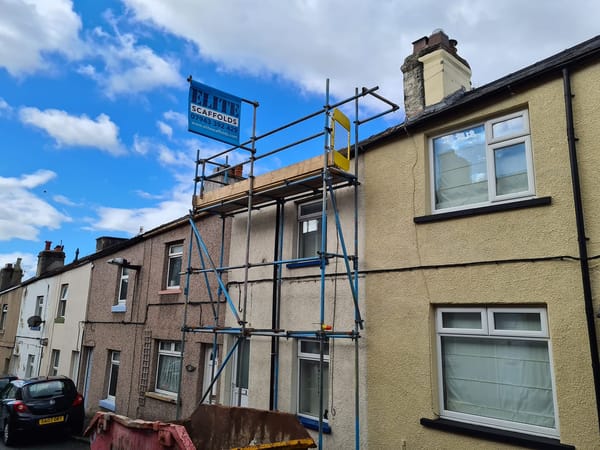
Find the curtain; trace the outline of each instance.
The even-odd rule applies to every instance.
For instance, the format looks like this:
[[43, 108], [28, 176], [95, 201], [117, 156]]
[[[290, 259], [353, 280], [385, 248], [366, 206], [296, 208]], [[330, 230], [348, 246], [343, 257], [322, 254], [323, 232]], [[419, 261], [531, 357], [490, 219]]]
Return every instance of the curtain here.
[[509, 339], [496, 339], [476, 337], [456, 337], [442, 336], [444, 398], [445, 410], [551, 428], [555, 428], [555, 420], [548, 344], [544, 341]]
[[158, 389], [175, 393], [178, 391], [179, 374], [180, 366], [180, 358], [175, 356], [159, 355], [159, 362], [157, 386]]

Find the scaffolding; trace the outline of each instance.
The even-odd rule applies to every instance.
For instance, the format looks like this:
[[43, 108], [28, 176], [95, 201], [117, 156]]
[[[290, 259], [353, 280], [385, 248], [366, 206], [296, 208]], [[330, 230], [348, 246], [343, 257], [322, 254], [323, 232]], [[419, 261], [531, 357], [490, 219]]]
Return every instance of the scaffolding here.
[[[398, 106], [377, 93], [379, 87], [355, 89], [355, 95], [330, 105], [329, 80], [326, 81], [325, 106], [313, 113], [261, 135], [256, 135], [257, 102], [241, 99], [245, 103], [251, 105], [253, 112], [252, 137], [247, 141], [206, 158], [197, 153], [192, 206], [189, 216], [191, 229], [188, 256], [185, 285], [186, 311], [189, 300], [189, 287], [193, 275], [200, 275], [204, 277], [212, 310], [213, 324], [209, 326], [188, 326], [186, 312], [182, 329], [182, 348], [187, 333], [213, 333], [213, 358], [218, 354], [218, 336], [231, 335], [236, 339], [218, 367], [212, 366], [211, 381], [203, 394], [201, 403], [208, 398], [215, 384], [235, 354], [241, 360], [246, 347], [245, 341], [254, 336], [271, 338], [271, 386], [269, 404], [270, 409], [278, 409], [279, 370], [279, 342], [281, 338], [311, 339], [319, 342], [319, 400], [318, 449], [323, 448], [324, 421], [324, 353], [331, 339], [351, 339], [354, 343], [354, 362], [355, 448], [360, 449], [359, 339], [364, 328], [359, 299], [359, 212], [358, 208], [359, 168], [359, 126], [397, 110]], [[313, 264], [318, 263], [320, 286], [318, 297], [320, 323], [313, 330], [281, 329], [281, 309], [283, 273], [282, 266], [289, 264]], [[320, 248], [316, 257], [283, 258], [284, 203], [316, 197], [321, 201], [321, 231]], [[347, 280], [352, 299], [354, 327], [338, 330], [325, 322], [327, 264], [332, 258], [343, 262], [344, 272], [332, 274]], [[266, 266], [273, 267], [272, 284], [273, 288], [271, 328], [251, 328], [247, 321], [248, 294], [251, 270]], [[266, 207], [273, 207], [276, 213], [274, 248], [274, 259], [270, 261], [251, 262], [252, 212]], [[311, 142], [318, 139], [324, 140], [322, 154], [271, 172], [255, 175], [256, 162]], [[226, 230], [225, 221], [238, 214], [246, 214], [246, 221], [244, 259], [240, 264], [224, 266]], [[324, 123], [322, 130], [285, 145], [259, 153], [258, 144], [271, 136], [301, 125], [321, 116]], [[218, 215], [222, 220], [219, 261], [212, 257], [194, 218], [205, 215]], [[340, 187], [353, 190], [353, 250], [350, 255], [342, 227], [336, 192]], [[224, 279], [233, 270], [242, 271], [240, 315], [230, 294], [228, 284]], [[383, 105], [382, 111], [362, 119], [358, 117], [361, 112], [360, 101], [367, 98], [372, 99]], [[332, 219], [340, 251], [330, 252], [327, 246], [328, 219]], [[220, 305], [227, 304], [230, 312], [237, 323], [235, 327], [224, 326]], [[335, 130], [340, 127], [347, 132], [347, 140], [342, 147], [335, 142]], [[248, 155], [239, 162], [228, 164], [229, 155], [241, 151]], [[353, 109], [355, 118], [352, 123], [339, 108]], [[200, 267], [192, 267], [192, 254], [195, 250], [199, 253]], [[236, 364], [236, 384], [240, 387], [241, 364]], [[216, 293], [210, 288], [209, 275], [217, 281]], [[242, 390], [238, 388], [236, 404], [241, 405]], [[208, 183], [219, 183], [218, 189], [207, 190]], [[244, 170], [248, 173], [246, 177], [240, 177]], [[332, 217], [328, 218], [328, 203]]]

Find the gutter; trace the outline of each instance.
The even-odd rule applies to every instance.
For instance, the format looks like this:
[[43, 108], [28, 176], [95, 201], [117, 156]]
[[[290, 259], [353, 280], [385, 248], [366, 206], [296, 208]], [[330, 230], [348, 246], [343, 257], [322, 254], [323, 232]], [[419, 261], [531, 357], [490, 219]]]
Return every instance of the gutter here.
[[589, 341], [591, 362], [595, 392], [598, 425], [600, 429], [600, 362], [597, 339], [590, 274], [585, 228], [584, 216], [576, 148], [576, 140], [574, 129], [572, 102], [573, 96], [571, 90], [570, 75], [568, 67], [563, 67], [562, 71], [568, 144], [575, 213], [579, 254], [587, 328]]

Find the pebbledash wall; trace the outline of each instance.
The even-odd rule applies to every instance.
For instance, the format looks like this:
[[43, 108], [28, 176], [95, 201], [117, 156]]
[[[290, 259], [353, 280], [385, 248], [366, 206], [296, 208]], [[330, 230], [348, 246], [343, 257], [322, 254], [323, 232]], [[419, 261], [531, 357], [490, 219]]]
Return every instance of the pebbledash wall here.
[[[457, 102], [435, 106], [367, 143], [364, 158], [364, 214], [366, 222], [366, 261], [376, 263], [366, 280], [368, 327], [368, 406], [369, 448], [453, 449], [458, 448], [493, 449], [526, 446], [529, 436], [538, 448], [599, 448], [600, 437], [591, 353], [599, 351], [597, 341], [591, 350], [586, 325], [570, 164], [562, 67], [570, 68], [574, 120], [588, 252], [591, 258], [600, 254], [600, 186], [597, 171], [600, 166], [600, 113], [596, 105], [600, 104], [600, 38], [591, 41], [514, 75], [511, 82], [503, 80], [459, 96]], [[530, 308], [546, 311], [558, 435], [546, 441], [534, 433], [520, 432], [454, 419], [444, 431], [439, 418], [444, 416], [440, 387], [439, 343], [436, 325], [436, 313], [440, 307], [491, 308], [497, 307]], [[496, 209], [461, 209], [462, 213], [435, 216], [431, 200], [431, 138], [523, 110], [528, 112], [535, 190], [520, 208], [510, 210], [511, 200]], [[597, 264], [590, 260], [594, 313], [599, 312], [600, 280]], [[594, 319], [597, 334], [599, 318]]]
[[[186, 276], [182, 275], [178, 287], [168, 288], [166, 284], [170, 247], [174, 244], [182, 244], [182, 271], [187, 270], [190, 239], [189, 219], [184, 217], [133, 238], [102, 253], [102, 257], [95, 260], [84, 332], [80, 381], [86, 393], [86, 413], [91, 414], [98, 410], [109, 410], [126, 416], [151, 420], [175, 420], [177, 415], [176, 394], [156, 388], [160, 341], [181, 345], [183, 322], [189, 326], [214, 325], [212, 310], [209, 303], [208, 290], [203, 276], [195, 275], [190, 284], [186, 321], [184, 321]], [[210, 360], [213, 337], [209, 334], [196, 334], [186, 333], [183, 357], [183, 370], [181, 374], [180, 419], [189, 416], [199, 404], [203, 391], [204, 367]], [[197, 226], [204, 230], [212, 257], [218, 259], [221, 234], [221, 221], [213, 216], [198, 220]], [[107, 262], [116, 258], [123, 258], [136, 267], [129, 272], [129, 284], [126, 300], [121, 306], [115, 305], [120, 286], [120, 266]], [[119, 352], [118, 375], [113, 398], [109, 394], [110, 371], [113, 363], [112, 352]], [[201, 267], [198, 252], [192, 251], [192, 268]], [[208, 275], [211, 286], [216, 287], [215, 278]], [[228, 239], [224, 247], [228, 249]]]

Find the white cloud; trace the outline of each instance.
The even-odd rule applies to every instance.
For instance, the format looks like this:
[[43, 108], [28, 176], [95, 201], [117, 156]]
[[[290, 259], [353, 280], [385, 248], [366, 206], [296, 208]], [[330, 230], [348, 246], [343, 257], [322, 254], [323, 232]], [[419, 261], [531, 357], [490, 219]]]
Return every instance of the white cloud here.
[[129, 209], [102, 207], [97, 210], [98, 220], [94, 222], [91, 228], [95, 230], [113, 231], [123, 231], [132, 235], [137, 234], [141, 228], [146, 231], [165, 223], [169, 222], [188, 213], [192, 205], [192, 188], [189, 182], [188, 184], [176, 187], [170, 196], [169, 200], [159, 202], [155, 207], [149, 208]]
[[63, 195], [55, 195], [51, 198], [57, 203], [62, 204], [66, 206], [77, 206], [77, 204], [69, 199], [69, 198]]
[[23, 123], [43, 130], [55, 140], [58, 146], [79, 147], [88, 147], [97, 148], [113, 155], [118, 155], [125, 152], [119, 140], [119, 130], [116, 124], [111, 121], [107, 115], [101, 114], [94, 120], [84, 114], [80, 116], [73, 116], [62, 110], [48, 109], [43, 111], [32, 107], [22, 107], [20, 111], [20, 118]]
[[[561, 0], [547, 0], [542, 3], [511, 0], [483, 4], [474, 0], [460, 0], [442, 3], [436, 0], [394, 1], [331, 0], [324, 2], [267, 0], [240, 2], [230, 0], [204, 2], [200, 10], [195, 0], [173, 0], [168, 2], [152, 0], [124, 0], [134, 13], [137, 19], [195, 43], [202, 56], [217, 63], [222, 70], [268, 77], [279, 77], [291, 81], [307, 91], [320, 94], [324, 93], [325, 79], [331, 78], [331, 93], [344, 98], [353, 94], [354, 88], [380, 86], [380, 93], [398, 103], [402, 103], [402, 75], [400, 69], [404, 59], [412, 50], [412, 42], [440, 27], [459, 42], [459, 54], [472, 63], [474, 85], [486, 83], [597, 34], [597, 18], [600, 14], [600, 3], [589, 0], [576, 0], [566, 3]], [[577, 23], [576, 27], [556, 27], [558, 17], [562, 23]]]
[[113, 98], [119, 95], [132, 95], [162, 87], [185, 87], [184, 78], [178, 73], [179, 65], [178, 59], [172, 56], [162, 56], [157, 54], [149, 47], [138, 43], [133, 33], [120, 33], [116, 20], [109, 11], [105, 16], [113, 30], [114, 34], [110, 34], [97, 26], [90, 35], [87, 43], [90, 55], [99, 58], [102, 62], [103, 67], [96, 67], [88, 63], [79, 67], [78, 72], [93, 79], [98, 82], [107, 96]]
[[0, 96], [0, 117], [8, 117], [12, 115], [12, 111], [13, 111], [12, 107], [2, 98]]
[[47, 202], [36, 195], [32, 190], [44, 185], [56, 177], [56, 173], [48, 170], [40, 170], [34, 173], [22, 175], [18, 178], [12, 177], [0, 177], [0, 240], [8, 241], [12, 239], [37, 240], [41, 228], [54, 229], [59, 229], [63, 223], [72, 221], [69, 217], [60, 212]]
[[170, 110], [163, 113], [163, 117], [167, 120], [171, 122], [179, 127], [187, 130], [188, 120], [187, 116], [184, 114]]
[[1, 9], [0, 20], [0, 67], [4, 67], [12, 76], [20, 76], [51, 67], [49, 55], [58, 54], [70, 59], [78, 58], [83, 50], [78, 35], [82, 25], [79, 17], [73, 10], [73, 4], [70, 0], [30, 1], [0, 0]]
[[166, 123], [161, 121], [157, 121], [157, 125], [161, 133], [169, 138], [172, 138], [173, 132], [173, 131], [172, 127], [167, 124]]

